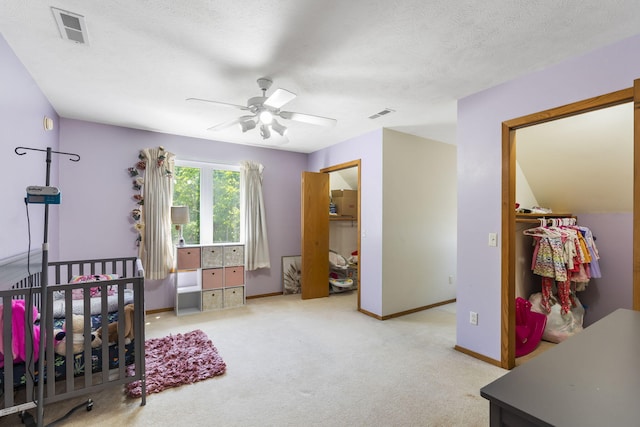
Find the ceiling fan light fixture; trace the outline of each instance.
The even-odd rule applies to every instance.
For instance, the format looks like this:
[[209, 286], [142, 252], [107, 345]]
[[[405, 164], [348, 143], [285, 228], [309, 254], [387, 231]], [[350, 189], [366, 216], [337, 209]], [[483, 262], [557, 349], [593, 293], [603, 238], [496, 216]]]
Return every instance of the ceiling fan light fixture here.
[[265, 125], [269, 125], [272, 123], [273, 119], [273, 114], [268, 110], [264, 110], [259, 113], [259, 121]]
[[264, 124], [262, 124], [260, 128], [260, 133], [263, 139], [267, 139], [270, 138], [271, 134], [268, 126]]
[[272, 130], [273, 130], [279, 134], [284, 137], [288, 131], [288, 128], [280, 123], [274, 119], [271, 126]]
[[240, 127], [243, 133], [255, 128], [256, 126], [256, 122], [253, 120], [247, 120], [239, 122]]

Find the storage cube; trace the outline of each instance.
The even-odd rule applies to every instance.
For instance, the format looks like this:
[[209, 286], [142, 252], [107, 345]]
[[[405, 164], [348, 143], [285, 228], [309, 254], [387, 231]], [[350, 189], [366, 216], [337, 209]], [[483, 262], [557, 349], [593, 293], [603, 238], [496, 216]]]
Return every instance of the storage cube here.
[[195, 313], [199, 312], [201, 309], [201, 296], [200, 292], [190, 292], [188, 293], [183, 293], [177, 294], [176, 303], [176, 314], [179, 315]]
[[244, 267], [239, 266], [237, 267], [228, 267], [224, 269], [224, 273], [225, 277], [224, 286], [226, 287], [242, 285], [244, 284]]
[[245, 302], [245, 295], [244, 246], [240, 244], [225, 244], [221, 243], [202, 246], [192, 245], [176, 248], [176, 269], [174, 273], [176, 296], [175, 310], [177, 315], [196, 313], [200, 311], [221, 309], [227, 307], [243, 306]]
[[230, 307], [234, 307], [244, 305], [244, 287], [240, 286], [241, 287], [226, 288], [223, 290], [224, 294], [224, 308]]
[[213, 268], [211, 269], [202, 269], [202, 289], [214, 289], [223, 287], [223, 268]]
[[196, 270], [184, 270], [176, 273], [176, 292], [178, 293], [199, 292], [201, 289], [201, 278], [199, 272]]
[[201, 247], [196, 247], [190, 248], [186, 247], [184, 248], [177, 248], [177, 266], [178, 270], [183, 270], [196, 269], [200, 268], [201, 260]]
[[223, 306], [223, 290], [211, 290], [209, 291], [202, 291], [202, 310], [208, 310], [221, 309]]
[[235, 245], [233, 246], [224, 246], [224, 266], [240, 266], [244, 265], [244, 248], [241, 244], [240, 246]]
[[206, 246], [202, 248], [202, 268], [207, 268], [222, 267], [224, 258], [224, 246]]

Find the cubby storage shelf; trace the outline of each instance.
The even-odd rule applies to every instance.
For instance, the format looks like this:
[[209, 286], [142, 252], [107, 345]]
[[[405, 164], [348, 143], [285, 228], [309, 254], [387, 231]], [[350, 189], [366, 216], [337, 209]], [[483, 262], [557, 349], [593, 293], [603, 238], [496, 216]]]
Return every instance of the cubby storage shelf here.
[[176, 294], [175, 309], [176, 315], [181, 315], [197, 313], [205, 311], [241, 306], [246, 304], [245, 287], [244, 246], [239, 244], [216, 244], [212, 245], [192, 245], [176, 248], [176, 267], [175, 276]]

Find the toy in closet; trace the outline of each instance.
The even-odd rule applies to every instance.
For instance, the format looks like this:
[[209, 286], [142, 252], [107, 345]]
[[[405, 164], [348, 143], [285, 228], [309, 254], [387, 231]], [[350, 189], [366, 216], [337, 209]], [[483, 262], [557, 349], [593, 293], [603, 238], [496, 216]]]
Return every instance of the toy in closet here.
[[357, 289], [357, 251], [355, 255], [351, 255], [348, 259], [335, 251], [331, 250], [329, 252], [329, 264], [330, 268], [329, 275], [329, 281], [330, 293], [337, 293], [349, 291]]
[[330, 269], [328, 286], [331, 293], [343, 292], [357, 289], [358, 281], [358, 232], [357, 221], [353, 219], [346, 220], [332, 219], [330, 222], [330, 242], [329, 263]]

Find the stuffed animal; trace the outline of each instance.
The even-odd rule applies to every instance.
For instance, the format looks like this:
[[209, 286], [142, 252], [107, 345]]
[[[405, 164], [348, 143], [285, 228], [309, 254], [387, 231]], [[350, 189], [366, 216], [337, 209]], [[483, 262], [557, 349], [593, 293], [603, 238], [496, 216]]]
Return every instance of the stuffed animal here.
[[[84, 336], [84, 315], [73, 314], [72, 320], [71, 335], [73, 342], [73, 352], [74, 354], [82, 352], [84, 348], [85, 337]], [[66, 355], [66, 339], [69, 335], [67, 322], [65, 321], [62, 330], [54, 330], [54, 338], [56, 342], [54, 346], [55, 352], [62, 355]], [[91, 333], [91, 346], [96, 347], [100, 344], [96, 342], [95, 333]]]
[[[124, 321], [120, 322], [116, 321], [109, 324], [108, 323], [107, 338], [109, 344], [116, 344], [118, 341], [118, 326], [124, 324], [124, 332], [125, 344], [131, 343], [134, 338], [133, 322], [134, 308], [134, 304], [127, 304], [124, 308]], [[96, 332], [97, 338], [101, 343], [104, 338], [102, 328], [101, 326]]]

